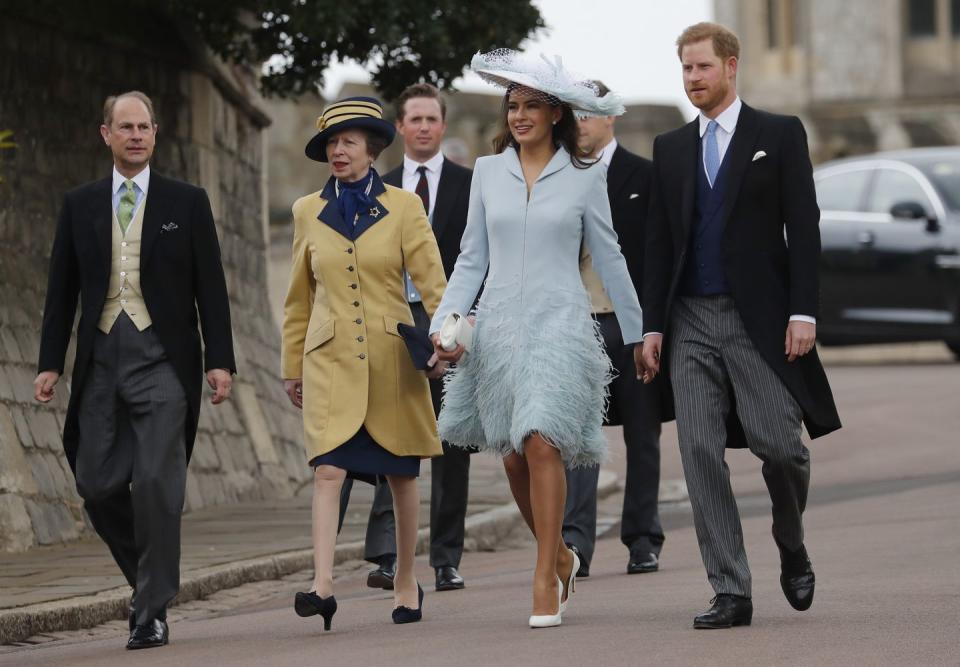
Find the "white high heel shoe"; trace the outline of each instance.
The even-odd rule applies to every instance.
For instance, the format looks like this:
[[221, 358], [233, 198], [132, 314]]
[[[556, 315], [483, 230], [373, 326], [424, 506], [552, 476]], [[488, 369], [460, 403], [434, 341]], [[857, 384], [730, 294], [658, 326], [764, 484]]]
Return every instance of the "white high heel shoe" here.
[[563, 585], [561, 579], [557, 576], [558, 592], [558, 610], [556, 614], [550, 615], [531, 615], [529, 618], [529, 626], [532, 628], [541, 628], [552, 627], [561, 625]]
[[[573, 555], [573, 568], [567, 582], [567, 600], [561, 602], [560, 609], [561, 614], [565, 612], [570, 599], [575, 591], [576, 574], [580, 567], [580, 561], [576, 552], [571, 549], [570, 551]], [[562, 599], [562, 592], [561, 594], [561, 601]]]

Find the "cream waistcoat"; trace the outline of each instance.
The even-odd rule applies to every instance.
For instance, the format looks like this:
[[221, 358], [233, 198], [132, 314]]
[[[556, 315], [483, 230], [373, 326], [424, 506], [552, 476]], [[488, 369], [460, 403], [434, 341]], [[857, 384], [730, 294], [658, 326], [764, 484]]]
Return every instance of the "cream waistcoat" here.
[[124, 311], [140, 332], [150, 326], [152, 321], [142, 296], [140, 281], [140, 253], [143, 215], [146, 208], [146, 200], [140, 205], [124, 235], [114, 210], [112, 218], [112, 246], [111, 273], [106, 300], [98, 324], [99, 331], [109, 333], [121, 311]]

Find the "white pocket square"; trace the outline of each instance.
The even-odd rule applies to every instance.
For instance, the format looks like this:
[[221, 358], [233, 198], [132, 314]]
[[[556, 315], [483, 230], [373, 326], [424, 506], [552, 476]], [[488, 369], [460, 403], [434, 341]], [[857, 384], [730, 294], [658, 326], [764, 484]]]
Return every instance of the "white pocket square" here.
[[752, 159], [752, 161], [756, 161], [766, 156], [767, 155], [765, 151], [761, 150], [755, 153]]
[[632, 193], [631, 195], [630, 193], [629, 199], [631, 199], [631, 200], [636, 198], [640, 196], [639, 195], [638, 193]]
[[456, 349], [458, 344], [463, 346], [466, 352], [472, 351], [473, 327], [468, 318], [454, 311], [447, 316], [441, 326], [439, 334], [440, 344], [443, 349], [448, 351], [452, 351]]

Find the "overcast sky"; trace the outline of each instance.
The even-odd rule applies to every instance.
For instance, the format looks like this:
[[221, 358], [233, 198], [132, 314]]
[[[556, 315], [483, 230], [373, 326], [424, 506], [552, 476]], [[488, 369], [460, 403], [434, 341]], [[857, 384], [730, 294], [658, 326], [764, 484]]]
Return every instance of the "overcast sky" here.
[[[683, 92], [679, 62], [676, 56], [674, 42], [685, 26], [713, 17], [712, 0], [535, 0], [548, 27], [523, 45], [523, 49], [535, 54], [561, 55], [566, 66], [579, 75], [600, 79], [630, 102], [671, 102], [677, 104], [688, 119], [695, 115]], [[334, 66], [327, 73], [324, 94], [327, 99], [334, 97], [344, 81], [362, 81], [367, 79], [364, 68], [356, 64]], [[471, 74], [456, 81], [458, 88], [473, 92], [496, 91]]]

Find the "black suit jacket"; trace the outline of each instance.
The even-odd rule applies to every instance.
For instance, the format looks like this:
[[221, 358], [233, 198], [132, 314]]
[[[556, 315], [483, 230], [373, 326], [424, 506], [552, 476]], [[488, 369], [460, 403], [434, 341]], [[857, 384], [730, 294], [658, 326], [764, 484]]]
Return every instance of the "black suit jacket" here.
[[[445, 157], [442, 164], [432, 222], [434, 233], [438, 243], [446, 276], [448, 280], [453, 271], [460, 249], [460, 243], [466, 224], [472, 176], [472, 171], [453, 162]], [[402, 188], [403, 165], [387, 173], [383, 178], [384, 182], [395, 187]]]
[[652, 169], [652, 162], [629, 151], [618, 144], [607, 171], [607, 188], [611, 209], [613, 226], [618, 238], [632, 280], [638, 295], [642, 295], [646, 225]]
[[[222, 368], [235, 372], [229, 305], [216, 230], [209, 202], [204, 189], [163, 177], [151, 170], [142, 230], [140, 280], [143, 296], [157, 335], [184, 388], [189, 406], [186, 438], [188, 459], [192, 449], [198, 422], [204, 369]], [[78, 407], [91, 361], [93, 344], [109, 284], [112, 253], [112, 177], [81, 186], [65, 195], [52, 250], [42, 328], [38, 371], [54, 370], [62, 373], [79, 296], [81, 307], [71, 393], [64, 431], [64, 447], [72, 468], [75, 463], [78, 434]], [[198, 316], [206, 351], [201, 350]]]
[[[817, 316], [819, 299], [818, 266], [820, 249], [819, 216], [805, 131], [799, 118], [756, 111], [744, 103], [726, 159], [729, 163], [729, 179], [721, 216], [724, 225], [723, 248], [724, 268], [734, 302], [753, 344], [801, 405], [807, 430], [813, 439], [841, 427], [829, 385], [815, 349], [789, 364], [784, 353], [785, 333], [790, 315]], [[661, 370], [667, 387], [669, 383], [670, 311], [680, 283], [694, 221], [696, 170], [702, 168], [699, 153], [699, 121], [656, 137], [646, 253], [643, 300], [645, 332], [664, 332], [664, 357]], [[743, 443], [739, 423], [731, 422], [731, 445]]]

